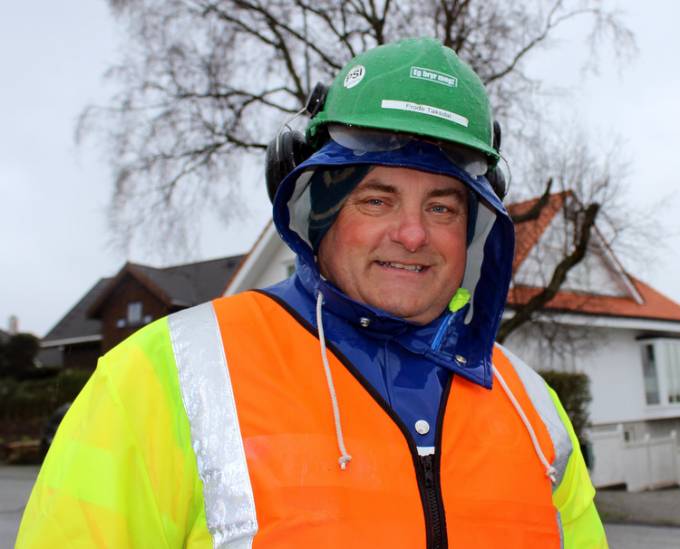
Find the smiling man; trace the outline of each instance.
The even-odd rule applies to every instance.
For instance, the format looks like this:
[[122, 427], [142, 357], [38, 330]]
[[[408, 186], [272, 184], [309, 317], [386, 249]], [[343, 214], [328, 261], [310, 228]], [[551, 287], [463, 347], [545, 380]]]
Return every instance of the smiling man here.
[[451, 177], [403, 168], [379, 166], [372, 170], [349, 196], [335, 221], [321, 242], [318, 254], [318, 264], [321, 273], [354, 300], [382, 309], [396, 316], [418, 324], [427, 324], [440, 315], [462, 282], [466, 259], [467, 191], [463, 183]]
[[494, 342], [509, 288], [514, 247], [514, 227], [503, 205], [503, 182], [495, 167], [499, 157], [499, 128], [493, 123], [486, 91], [476, 75], [449, 49], [430, 39], [415, 39], [374, 48], [344, 66], [328, 91], [318, 86], [307, 106], [310, 119], [305, 135], [283, 130], [268, 150], [267, 176], [277, 230], [297, 256], [297, 271], [290, 279], [265, 289], [219, 299], [154, 322], [105, 355], [60, 427], [27, 507], [16, 547], [389, 548], [551, 548], [586, 549], [606, 547], [605, 533], [593, 503], [594, 492], [570, 423], [555, 395], [532, 369]]

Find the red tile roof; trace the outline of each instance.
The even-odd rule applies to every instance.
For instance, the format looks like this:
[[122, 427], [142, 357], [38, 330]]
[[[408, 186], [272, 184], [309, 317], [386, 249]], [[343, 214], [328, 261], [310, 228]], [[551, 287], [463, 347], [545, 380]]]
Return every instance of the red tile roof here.
[[[566, 197], [571, 195], [570, 190], [565, 192], [555, 193], [550, 195], [547, 203], [542, 209], [539, 215], [535, 220], [527, 221], [515, 225], [516, 241], [515, 255], [513, 262], [513, 274], [517, 270], [519, 266], [526, 258], [531, 250], [538, 242], [545, 229], [548, 227], [555, 216], [563, 207]], [[541, 198], [535, 198], [521, 202], [508, 205], [508, 212], [513, 216], [520, 215], [528, 212]]]
[[[560, 291], [547, 305], [546, 309], [554, 311], [634, 318], [680, 321], [680, 305], [631, 275], [627, 275], [630, 281], [636, 288], [642, 298], [642, 303], [638, 303], [631, 295], [620, 297], [565, 291]], [[512, 272], [516, 272], [564, 204], [565, 199], [572, 194], [567, 191], [550, 195], [548, 202], [541, 212], [537, 219], [516, 224], [516, 247]], [[515, 286], [510, 289], [507, 304], [512, 308], [527, 302], [530, 298], [539, 293], [542, 289], [523, 286]], [[509, 205], [508, 210], [511, 215], [526, 213], [539, 199], [539, 198]]]
[[[560, 312], [573, 312], [592, 315], [661, 320], [680, 321], [680, 305], [655, 290], [643, 282], [631, 276], [630, 278], [643, 299], [643, 303], [639, 304], [630, 296], [622, 297], [606, 296], [565, 291], [560, 291], [547, 305], [545, 309]], [[510, 289], [507, 303], [511, 308], [525, 303], [541, 290], [524, 286], [517, 286]]]

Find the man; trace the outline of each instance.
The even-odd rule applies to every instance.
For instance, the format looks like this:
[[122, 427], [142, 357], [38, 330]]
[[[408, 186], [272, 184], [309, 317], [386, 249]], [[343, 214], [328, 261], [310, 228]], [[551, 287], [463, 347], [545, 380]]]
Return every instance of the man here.
[[17, 546], [188, 547], [537, 547], [606, 548], [604, 532], [592, 500], [594, 495], [573, 430], [556, 397], [533, 371], [494, 342], [509, 285], [514, 242], [513, 226], [490, 182], [498, 155], [487, 96], [479, 79], [452, 51], [427, 38], [378, 47], [355, 58], [341, 71], [326, 95], [312, 98], [306, 139], [284, 131], [270, 151], [268, 171], [275, 195], [274, 220], [283, 239], [298, 254], [296, 275], [268, 289], [217, 300], [153, 323], [105, 355], [64, 422], [43, 467], [22, 524]]

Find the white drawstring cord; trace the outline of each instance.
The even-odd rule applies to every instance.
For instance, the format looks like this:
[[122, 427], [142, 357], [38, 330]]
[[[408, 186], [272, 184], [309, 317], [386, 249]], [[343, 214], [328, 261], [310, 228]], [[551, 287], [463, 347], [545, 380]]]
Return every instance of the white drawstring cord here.
[[322, 318], [322, 313], [323, 295], [319, 290], [317, 297], [316, 308], [316, 317], [320, 343], [321, 355], [332, 404], [335, 424], [337, 442], [341, 455], [338, 460], [341, 469], [345, 470], [348, 462], [353, 458], [347, 452], [345, 446], [341, 423], [340, 413], [331, 372], [328, 360]]
[[530, 423], [523, 410], [498, 370], [493, 365], [493, 371], [500, 383], [503, 389], [519, 415], [527, 430], [532, 441], [536, 453], [539, 459], [545, 468], [546, 476], [548, 476], [553, 484], [556, 484], [556, 469], [550, 465], [540, 446], [534, 431]]

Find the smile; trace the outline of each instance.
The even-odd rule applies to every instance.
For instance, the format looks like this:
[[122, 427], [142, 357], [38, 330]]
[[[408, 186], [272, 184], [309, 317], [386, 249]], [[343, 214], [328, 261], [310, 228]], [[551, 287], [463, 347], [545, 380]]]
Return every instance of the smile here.
[[426, 267], [422, 265], [418, 264], [407, 264], [395, 262], [376, 261], [382, 267], [403, 270], [413, 272], [419, 272], [423, 271]]

